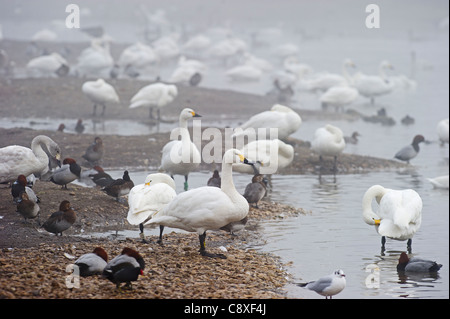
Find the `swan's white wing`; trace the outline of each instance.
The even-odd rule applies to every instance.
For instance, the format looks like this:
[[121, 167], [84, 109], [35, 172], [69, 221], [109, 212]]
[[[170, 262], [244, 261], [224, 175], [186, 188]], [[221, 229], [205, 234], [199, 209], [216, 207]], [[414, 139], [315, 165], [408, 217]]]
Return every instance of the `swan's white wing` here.
[[12, 145], [0, 149], [0, 182], [15, 180], [20, 174], [27, 176], [33, 173], [39, 174], [47, 167], [47, 163], [42, 163], [38, 161], [35, 155], [30, 148], [25, 147], [16, 145]]

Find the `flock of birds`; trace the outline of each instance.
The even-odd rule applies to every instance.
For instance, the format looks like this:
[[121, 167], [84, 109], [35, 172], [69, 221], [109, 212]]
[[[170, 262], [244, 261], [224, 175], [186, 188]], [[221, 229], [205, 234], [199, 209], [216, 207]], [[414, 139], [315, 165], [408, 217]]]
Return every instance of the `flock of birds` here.
[[[110, 53], [110, 39], [103, 35], [92, 40], [90, 46], [81, 52], [75, 65], [71, 66], [58, 51], [32, 57], [25, 67], [29, 76], [75, 76], [97, 78], [83, 82], [81, 90], [93, 104], [93, 115], [97, 117], [97, 107], [102, 106], [100, 116], [104, 115], [107, 104], [121, 102], [117, 92], [105, 79], [121, 77], [136, 78], [168, 61], [177, 61], [177, 65], [167, 82], [158, 81], [141, 88], [130, 100], [129, 108], [149, 107], [149, 117], [161, 120], [160, 110], [175, 100], [178, 94], [177, 85], [186, 84], [197, 86], [208, 73], [207, 59], [220, 62], [226, 69], [225, 74], [232, 81], [257, 81], [271, 73], [279, 103], [268, 110], [254, 115], [243, 124], [233, 137], [240, 138], [251, 130], [276, 128], [278, 133], [278, 139], [260, 139], [248, 143], [241, 149], [229, 149], [223, 155], [221, 171], [216, 170], [205, 186], [189, 190], [188, 175], [199, 167], [201, 156], [188, 131], [188, 121], [200, 115], [190, 108], [180, 110], [178, 132], [181, 138], [170, 142], [162, 148], [161, 168], [165, 173], [148, 174], [143, 184], [135, 185], [126, 170], [122, 178], [114, 179], [99, 166], [104, 150], [102, 139], [98, 136], [82, 156], [93, 168], [85, 171], [73, 158], [65, 158], [61, 164], [61, 149], [51, 138], [42, 135], [36, 136], [31, 143], [31, 148], [15, 145], [0, 148], [0, 183], [11, 183], [11, 191], [17, 211], [27, 220], [40, 217], [39, 198], [35, 195], [31, 176], [37, 176], [67, 189], [67, 184], [84, 176], [89, 178], [107, 194], [118, 199], [127, 194], [129, 208], [127, 219], [130, 224], [139, 226], [141, 239], [145, 242], [144, 225], [160, 225], [159, 243], [165, 226], [199, 234], [200, 255], [213, 258], [227, 258], [222, 254], [212, 254], [205, 247], [206, 231], [222, 229], [233, 233], [242, 229], [247, 222], [250, 205], [256, 207], [267, 191], [267, 179], [264, 174], [270, 175], [291, 164], [294, 158], [294, 149], [285, 139], [298, 130], [303, 121], [298, 113], [283, 104], [288, 104], [297, 89], [320, 93], [319, 100], [324, 108], [344, 109], [360, 96], [369, 98], [372, 104], [377, 97], [388, 94], [398, 87], [415, 88], [415, 82], [405, 76], [388, 76], [387, 71], [393, 68], [389, 62], [381, 61], [378, 75], [368, 75], [361, 72], [349, 73], [356, 66], [349, 58], [342, 62], [342, 74], [330, 73], [315, 73], [309, 65], [301, 63], [297, 57], [298, 46], [288, 43], [274, 48], [273, 53], [281, 62], [281, 68], [251, 53], [246, 42], [228, 33], [221, 40], [214, 43], [207, 34], [196, 34], [181, 44], [178, 36], [173, 34], [156, 39], [149, 44], [138, 42], [126, 48], [115, 62]], [[362, 201], [363, 220], [381, 234], [383, 250], [387, 239], [407, 240], [407, 249], [411, 251], [412, 239], [422, 223], [422, 201], [419, 194], [411, 189], [397, 191], [375, 184], [364, 193]], [[91, 253], [85, 254], [75, 261], [82, 276], [101, 274], [118, 286], [124, 281], [129, 288], [145, 268], [145, 261], [138, 252], [128, 247], [109, 262], [107, 254], [100, 246]], [[333, 157], [335, 171], [338, 156], [342, 153], [347, 143], [357, 143], [358, 132], [347, 138], [337, 126], [329, 124], [316, 130], [310, 149], [320, 157]], [[68, 229], [77, 219], [69, 201], [63, 200], [58, 209], [41, 225], [44, 229], [57, 235]], [[301, 286], [330, 298], [344, 289], [346, 284], [344, 272], [339, 269], [332, 274]], [[403, 253], [399, 257], [398, 271], [437, 272], [442, 266], [434, 262], [412, 258]], [[411, 143], [397, 152], [394, 157], [408, 163], [419, 154], [419, 144], [425, 141], [423, 135], [416, 135]], [[234, 187], [232, 171], [253, 174], [252, 179], [242, 195]], [[437, 124], [438, 137], [442, 143], [449, 143], [449, 122], [447, 118]], [[12, 67], [11, 60], [5, 50], [0, 50], [0, 72]], [[174, 175], [184, 175], [184, 192], [176, 193]], [[429, 180], [437, 187], [448, 188], [448, 175]], [[372, 203], [375, 198], [379, 209], [373, 212]]]

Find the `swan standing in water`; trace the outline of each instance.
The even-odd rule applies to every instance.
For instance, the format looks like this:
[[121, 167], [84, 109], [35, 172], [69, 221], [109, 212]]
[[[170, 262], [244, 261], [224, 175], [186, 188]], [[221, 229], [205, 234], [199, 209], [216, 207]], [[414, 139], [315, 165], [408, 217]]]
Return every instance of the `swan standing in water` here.
[[[140, 232], [140, 236], [143, 242], [146, 242], [143, 230], [144, 223], [150, 219], [159, 211], [167, 205], [176, 195], [176, 185], [172, 178], [166, 174], [160, 173], [156, 173], [154, 174], [149, 174], [146, 178], [144, 184], [140, 184], [133, 187], [130, 191], [128, 197], [129, 209], [127, 219], [130, 224], [135, 225], [139, 225]], [[163, 226], [161, 226], [160, 233], [159, 243], [162, 242], [162, 238]]]
[[94, 103], [93, 110], [93, 116], [97, 115], [96, 114], [97, 104], [102, 105], [102, 111], [101, 116], [103, 116], [105, 111], [106, 103], [119, 103], [120, 100], [113, 86], [103, 80], [100, 78], [95, 81], [89, 81], [85, 82], [82, 86], [82, 91], [88, 98], [90, 100]]
[[371, 104], [374, 104], [375, 97], [387, 94], [391, 92], [394, 88], [394, 84], [391, 80], [390, 82], [385, 72], [386, 69], [393, 69], [392, 65], [387, 61], [382, 61], [379, 66], [379, 75], [366, 75], [359, 72], [353, 76], [353, 85], [358, 91], [360, 95], [370, 98]]
[[[384, 253], [385, 247], [386, 237], [400, 241], [407, 240], [407, 250], [411, 251], [412, 238], [420, 227], [422, 216], [422, 200], [418, 193], [412, 189], [400, 190], [392, 190], [379, 185], [374, 185], [367, 190], [362, 199], [363, 217], [364, 221], [370, 225], [374, 225], [376, 230], [382, 237], [382, 250]], [[372, 210], [372, 201], [375, 198], [379, 206], [377, 213]]]
[[342, 130], [335, 126], [328, 124], [324, 127], [318, 128], [315, 132], [314, 138], [311, 144], [312, 151], [318, 154], [320, 161], [322, 167], [323, 156], [334, 156], [334, 164], [333, 168], [335, 172], [336, 170], [337, 156], [343, 151], [346, 145], [344, 137]]
[[149, 107], [149, 117], [153, 120], [153, 108], [157, 107], [157, 119], [160, 120], [160, 109], [165, 106], [172, 102], [178, 94], [177, 86], [170, 84], [158, 83], [154, 83], [141, 88], [131, 99], [129, 108], [134, 108], [143, 106], [145, 107]]
[[184, 190], [188, 190], [188, 175], [199, 166], [201, 159], [200, 153], [196, 146], [191, 140], [187, 125], [187, 121], [195, 117], [202, 117], [189, 108], [186, 108], [181, 111], [179, 118], [178, 136], [181, 136], [181, 140], [173, 140], [165, 145], [162, 150], [161, 168], [165, 171], [173, 178], [174, 175], [181, 175], [185, 176]]
[[38, 135], [31, 141], [31, 149], [26, 147], [16, 145], [12, 145], [0, 148], [0, 183], [7, 182], [12, 182], [16, 180], [17, 176], [22, 175], [28, 176], [28, 175], [32, 174], [40, 176], [48, 172], [49, 157], [42, 147], [44, 144], [52, 157], [59, 161], [61, 152], [60, 147], [49, 137], [42, 135]]
[[231, 149], [225, 152], [222, 162], [221, 183], [221, 188], [213, 186], [205, 186], [194, 189], [178, 194], [167, 206], [157, 213], [145, 224], [154, 224], [181, 229], [191, 232], [198, 232], [200, 243], [200, 252], [202, 256], [223, 258], [227, 258], [220, 254], [213, 254], [206, 252], [205, 246], [206, 230], [216, 230], [230, 223], [240, 221], [247, 216], [249, 209], [249, 205], [247, 201], [236, 189], [233, 182], [232, 173], [232, 167], [233, 163], [242, 163], [251, 164], [244, 156], [241, 152], [235, 149]]
[[446, 142], [448, 145], [449, 141], [449, 118], [442, 120], [438, 123], [437, 127], [437, 131], [439, 139], [441, 143], [441, 145], [444, 145]]

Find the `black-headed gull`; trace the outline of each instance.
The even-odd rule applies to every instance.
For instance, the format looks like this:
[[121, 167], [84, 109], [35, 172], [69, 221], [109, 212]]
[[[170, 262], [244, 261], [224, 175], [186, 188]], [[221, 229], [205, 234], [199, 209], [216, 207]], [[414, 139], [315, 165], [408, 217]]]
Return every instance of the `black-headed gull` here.
[[332, 296], [337, 294], [341, 292], [346, 286], [346, 282], [345, 275], [343, 271], [339, 269], [334, 272], [334, 273], [311, 282], [302, 284], [299, 284], [300, 287], [304, 287], [310, 290], [312, 290], [325, 297], [332, 299]]

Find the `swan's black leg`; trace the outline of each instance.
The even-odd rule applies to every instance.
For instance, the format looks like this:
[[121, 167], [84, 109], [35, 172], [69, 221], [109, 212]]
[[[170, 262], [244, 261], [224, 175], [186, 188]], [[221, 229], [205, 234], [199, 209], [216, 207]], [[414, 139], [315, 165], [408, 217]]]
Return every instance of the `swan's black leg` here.
[[214, 254], [206, 252], [205, 246], [206, 232], [206, 230], [203, 234], [199, 235], [200, 245], [200, 254], [203, 256], [214, 258], [220, 258], [224, 259], [228, 258], [224, 255], [222, 254]]

